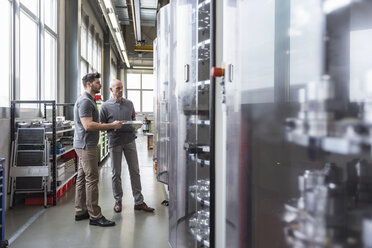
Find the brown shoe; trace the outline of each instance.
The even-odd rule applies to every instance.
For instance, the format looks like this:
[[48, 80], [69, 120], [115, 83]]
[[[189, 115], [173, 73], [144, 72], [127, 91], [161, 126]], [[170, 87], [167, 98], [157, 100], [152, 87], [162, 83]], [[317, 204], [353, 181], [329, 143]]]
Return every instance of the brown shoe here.
[[115, 212], [118, 213], [122, 211], [122, 204], [120, 200], [119, 202], [115, 202], [114, 209]]
[[154, 208], [148, 207], [146, 203], [143, 202], [142, 204], [138, 204], [134, 206], [134, 209], [137, 210], [142, 210], [148, 212], [153, 212], [154, 210]]

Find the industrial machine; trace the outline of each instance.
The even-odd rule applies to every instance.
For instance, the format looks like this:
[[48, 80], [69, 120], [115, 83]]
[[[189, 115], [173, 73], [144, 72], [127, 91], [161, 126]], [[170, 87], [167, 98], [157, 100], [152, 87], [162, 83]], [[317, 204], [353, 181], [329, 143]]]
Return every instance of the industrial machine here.
[[372, 203], [371, 184], [371, 139], [370, 132], [372, 69], [371, 57], [372, 1], [337, 1], [327, 0], [305, 1], [293, 0], [284, 2], [269, 0], [239, 1], [224, 0], [224, 39], [223, 58], [225, 65], [225, 73], [223, 82], [228, 134], [227, 138], [226, 199], [226, 247], [370, 247]]
[[184, 0], [170, 1], [172, 2], [160, 10], [158, 16], [158, 34], [155, 47], [156, 55], [157, 95], [155, 99], [156, 107], [156, 124], [158, 132], [156, 136], [156, 151], [158, 180], [163, 182], [162, 175], [166, 172], [168, 177], [169, 193], [169, 225], [170, 229], [169, 242], [172, 247], [214, 247], [214, 171], [213, 160], [214, 149], [213, 145], [214, 139], [214, 86], [210, 76], [210, 67], [214, 64], [213, 49], [214, 39], [211, 22], [213, 15], [213, 1], [203, 0], [196, 1]]

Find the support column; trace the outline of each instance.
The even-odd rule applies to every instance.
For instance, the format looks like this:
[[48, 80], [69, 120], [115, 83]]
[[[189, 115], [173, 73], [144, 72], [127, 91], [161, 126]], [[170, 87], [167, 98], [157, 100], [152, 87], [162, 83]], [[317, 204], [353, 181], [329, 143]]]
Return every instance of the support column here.
[[[79, 60], [80, 51], [79, 44], [79, 29], [80, 18], [79, 13], [81, 13], [81, 0], [65, 0], [65, 62], [65, 103], [73, 103], [77, 100], [78, 94], [78, 84], [82, 82], [79, 78], [80, 65]], [[69, 107], [66, 111], [66, 119], [73, 119], [73, 109]]]
[[103, 58], [103, 73], [102, 80], [101, 80], [104, 84], [102, 89], [101, 92], [103, 96], [105, 101], [109, 99], [110, 97], [110, 92], [109, 88], [110, 84], [110, 63], [111, 65], [110, 58], [110, 43], [111, 37], [109, 33], [107, 31], [104, 35], [104, 39]]

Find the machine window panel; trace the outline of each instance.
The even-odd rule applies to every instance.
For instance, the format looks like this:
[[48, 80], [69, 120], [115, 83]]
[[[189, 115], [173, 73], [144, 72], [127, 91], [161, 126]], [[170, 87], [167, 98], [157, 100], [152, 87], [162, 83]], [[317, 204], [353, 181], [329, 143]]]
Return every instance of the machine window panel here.
[[362, 101], [368, 97], [372, 97], [372, 48], [370, 44], [372, 44], [372, 29], [367, 29], [363, 30], [350, 31], [350, 80], [349, 84], [350, 90], [350, 101], [354, 102], [357, 101]]
[[290, 13], [290, 27], [288, 33], [290, 40], [290, 85], [304, 85], [308, 82], [313, 81], [318, 81], [321, 79], [322, 69], [322, 26], [323, 22], [321, 5], [323, 4], [321, 0], [311, 1], [291, 0]]
[[274, 41], [275, 29], [275, 1], [269, 0], [263, 1], [252, 1], [245, 3], [247, 6], [244, 11], [249, 10], [249, 14], [243, 16], [248, 16], [251, 21], [241, 20], [241, 22], [246, 24], [242, 26], [245, 31], [240, 33], [244, 38], [240, 40], [242, 43], [240, 47], [246, 56], [242, 56], [241, 64], [241, 68], [246, 68], [242, 71], [246, 83], [242, 83], [242, 91], [255, 90], [274, 87], [274, 51], [275, 45]]

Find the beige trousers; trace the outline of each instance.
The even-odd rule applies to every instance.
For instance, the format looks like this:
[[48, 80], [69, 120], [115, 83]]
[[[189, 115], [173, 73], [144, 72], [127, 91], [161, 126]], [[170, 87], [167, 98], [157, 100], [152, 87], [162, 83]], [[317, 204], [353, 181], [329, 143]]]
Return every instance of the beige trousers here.
[[82, 149], [75, 149], [79, 160], [78, 167], [78, 171], [76, 183], [75, 205], [75, 209], [76, 215], [80, 215], [88, 211], [91, 220], [97, 219], [102, 217], [101, 209], [98, 205], [98, 184], [99, 180], [98, 165], [97, 148], [86, 148]]

